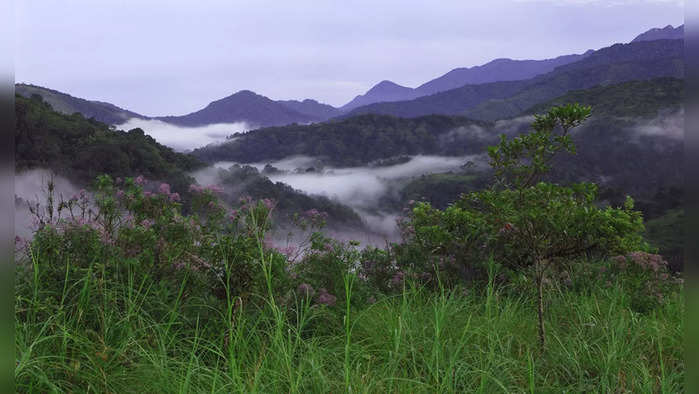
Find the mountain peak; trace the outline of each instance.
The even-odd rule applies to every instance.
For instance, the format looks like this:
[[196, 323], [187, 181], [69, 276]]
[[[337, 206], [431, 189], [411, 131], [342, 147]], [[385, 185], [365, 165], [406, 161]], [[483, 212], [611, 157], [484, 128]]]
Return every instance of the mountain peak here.
[[634, 38], [631, 42], [648, 41], [658, 40], [663, 39], [684, 39], [684, 25], [680, 25], [676, 28], [671, 25], [668, 25], [662, 28], [653, 28], [641, 34]]
[[412, 90], [411, 88], [405, 87], [395, 83], [389, 80], [383, 80], [371, 88], [366, 94], [394, 93], [408, 91]]

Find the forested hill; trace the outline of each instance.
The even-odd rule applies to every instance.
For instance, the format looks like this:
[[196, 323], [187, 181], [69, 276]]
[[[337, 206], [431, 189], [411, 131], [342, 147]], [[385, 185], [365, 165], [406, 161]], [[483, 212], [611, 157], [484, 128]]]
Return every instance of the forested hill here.
[[447, 143], [447, 134], [455, 129], [473, 127], [480, 129], [488, 127], [488, 123], [476, 121], [461, 117], [453, 117], [436, 115], [407, 119], [384, 115], [362, 115], [348, 119], [307, 125], [293, 125], [258, 129], [238, 136], [231, 141], [224, 144], [197, 149], [192, 153], [202, 160], [208, 162], [224, 161], [251, 162], [271, 161], [295, 155], [303, 155], [317, 157], [334, 166], [353, 166], [364, 165], [373, 161], [402, 155], [435, 154], [459, 155], [483, 150], [485, 146], [475, 141], [470, 145], [459, 145]]
[[140, 129], [134, 129], [127, 132], [111, 129], [107, 124], [91, 119], [87, 119], [78, 113], [70, 115], [55, 112], [50, 105], [37, 96], [27, 98], [16, 94], [15, 99], [16, 125], [15, 134], [15, 149], [16, 169], [19, 171], [32, 168], [47, 168], [83, 185], [92, 182], [97, 175], [108, 174], [117, 177], [142, 175], [151, 179], [156, 179], [169, 182], [176, 191], [185, 191], [193, 180], [185, 173], [204, 165], [192, 156], [179, 153], [158, 143]]
[[111, 125], [115, 125], [123, 123], [132, 118], [136, 118], [145, 119], [146, 117], [131, 111], [120, 108], [110, 103], [105, 102], [88, 100], [72, 96], [55, 90], [28, 84], [15, 84], [15, 92], [23, 97], [28, 98], [35, 94], [41, 96], [43, 100], [50, 104], [53, 109], [58, 112], [69, 115], [76, 113], [80, 113], [86, 118], [93, 118], [98, 121]]
[[525, 114], [542, 113], [552, 106], [574, 103], [593, 106], [595, 116], [639, 117], [656, 116], [659, 109], [679, 107], [684, 102], [684, 80], [675, 78], [657, 78], [643, 81], [632, 81], [613, 85], [599, 86], [588, 89], [571, 91], [564, 95], [552, 100], [534, 106], [527, 110]]

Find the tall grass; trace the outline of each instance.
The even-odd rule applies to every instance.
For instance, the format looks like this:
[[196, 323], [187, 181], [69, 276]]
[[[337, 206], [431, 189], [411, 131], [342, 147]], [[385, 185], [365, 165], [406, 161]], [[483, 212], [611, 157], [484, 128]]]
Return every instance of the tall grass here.
[[121, 277], [107, 277], [104, 263], [95, 261], [78, 276], [67, 268], [61, 293], [53, 293], [41, 284], [40, 263], [35, 256], [33, 263], [19, 268], [16, 284], [16, 386], [20, 392], [165, 392], [169, 393], [292, 392], [370, 392], [680, 392], [684, 383], [683, 340], [683, 301], [680, 294], [671, 294], [660, 308], [645, 314], [634, 313], [622, 282], [596, 286], [591, 292], [551, 291], [546, 310], [548, 345], [542, 353], [537, 340], [536, 292], [514, 292], [494, 286], [492, 279], [484, 289], [466, 288], [433, 292], [407, 282], [402, 293], [361, 308], [350, 303], [355, 276], [345, 276], [346, 301], [341, 309], [312, 304], [308, 298], [296, 298], [289, 307], [277, 304], [272, 293], [260, 296], [267, 301], [262, 308], [245, 305], [231, 295], [224, 302], [187, 296], [181, 289], [164, 287], [154, 281], [138, 280], [131, 272]]

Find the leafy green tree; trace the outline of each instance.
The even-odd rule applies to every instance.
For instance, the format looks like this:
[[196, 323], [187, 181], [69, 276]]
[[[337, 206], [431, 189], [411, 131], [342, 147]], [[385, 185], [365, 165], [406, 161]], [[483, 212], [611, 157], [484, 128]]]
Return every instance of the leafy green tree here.
[[571, 129], [581, 124], [589, 117], [592, 108], [571, 104], [552, 108], [546, 115], [537, 115], [532, 125], [533, 131], [510, 139], [503, 136], [499, 144], [488, 149], [496, 181], [490, 189], [467, 194], [443, 211], [435, 209], [426, 203], [418, 204], [412, 212], [411, 225], [414, 240], [427, 250], [443, 255], [461, 264], [463, 272], [472, 274], [479, 267], [475, 266], [492, 255], [506, 270], [531, 272], [538, 296], [538, 327], [540, 344], [543, 350], [545, 343], [544, 314], [544, 281], [550, 268], [567, 260], [595, 252], [605, 255], [618, 254], [649, 248], [642, 237], [644, 227], [641, 213], [633, 210], [633, 200], [628, 196], [623, 207], [601, 207], [596, 204], [597, 188], [594, 184], [583, 183], [564, 186], [539, 181], [549, 171], [552, 158], [561, 151], [576, 152], [569, 134]]

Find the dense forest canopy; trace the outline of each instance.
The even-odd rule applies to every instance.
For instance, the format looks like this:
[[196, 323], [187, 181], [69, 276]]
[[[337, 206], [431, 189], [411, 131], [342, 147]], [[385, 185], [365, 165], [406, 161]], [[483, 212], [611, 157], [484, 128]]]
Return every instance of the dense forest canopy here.
[[134, 129], [127, 132], [113, 129], [103, 123], [93, 119], [87, 119], [78, 113], [67, 115], [55, 111], [37, 95], [27, 98], [16, 94], [15, 99], [16, 122], [15, 137], [16, 170], [20, 171], [33, 168], [47, 168], [80, 184], [86, 184], [93, 181], [96, 176], [103, 174], [119, 177], [142, 175], [150, 179], [156, 179], [170, 183], [176, 191], [185, 192], [193, 179], [187, 173], [204, 165], [192, 156], [179, 153], [158, 143], [140, 129]]
[[192, 153], [205, 162], [233, 161], [246, 163], [272, 161], [295, 155], [303, 155], [321, 158], [329, 165], [340, 166], [361, 166], [376, 160], [404, 155], [435, 154], [460, 155], [482, 151], [486, 145], [477, 140], [464, 141], [457, 145], [444, 140], [447, 133], [461, 127], [473, 126], [483, 128], [489, 125], [484, 122], [475, 121], [465, 118], [436, 115], [407, 119], [384, 115], [363, 115], [348, 119], [307, 125], [295, 125], [257, 129], [241, 135], [233, 136], [232, 141], [223, 144], [197, 149]]

